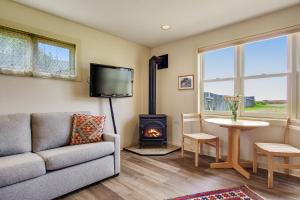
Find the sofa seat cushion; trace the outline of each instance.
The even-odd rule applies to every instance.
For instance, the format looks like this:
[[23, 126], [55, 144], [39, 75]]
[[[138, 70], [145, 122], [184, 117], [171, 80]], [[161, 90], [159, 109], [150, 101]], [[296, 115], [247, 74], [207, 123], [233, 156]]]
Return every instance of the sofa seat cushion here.
[[64, 168], [93, 160], [112, 154], [114, 151], [114, 143], [112, 142], [97, 142], [99, 143], [94, 143], [78, 145], [66, 146], [62, 147], [38, 152], [38, 153], [44, 160], [46, 165], [46, 169], [50, 171], [51, 170], [56, 170]]
[[45, 174], [46, 172], [44, 160], [39, 156], [37, 154], [31, 153], [25, 153], [21, 154], [13, 155], [10, 156], [0, 157], [0, 187], [2, 187], [13, 184], [40, 176]]

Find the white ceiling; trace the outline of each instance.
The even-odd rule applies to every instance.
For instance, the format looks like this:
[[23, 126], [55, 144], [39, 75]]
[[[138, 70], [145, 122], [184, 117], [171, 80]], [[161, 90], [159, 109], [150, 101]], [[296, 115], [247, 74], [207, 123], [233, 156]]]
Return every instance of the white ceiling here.
[[[271, 12], [300, 3], [300, 0], [14, 0], [17, 2], [73, 21], [95, 28], [149, 47], [154, 47], [172, 41], [192, 35], [210, 30], [257, 16]], [[171, 29], [167, 31], [161, 31], [160, 26], [164, 24], [171, 25]]]

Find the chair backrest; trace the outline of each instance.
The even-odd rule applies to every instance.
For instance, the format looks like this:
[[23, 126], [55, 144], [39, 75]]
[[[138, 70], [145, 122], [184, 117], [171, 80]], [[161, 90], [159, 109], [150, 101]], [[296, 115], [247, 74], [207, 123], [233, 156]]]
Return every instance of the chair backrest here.
[[289, 117], [287, 120], [287, 122], [284, 135], [284, 143], [287, 144], [289, 143], [289, 139], [290, 131], [291, 121]]
[[200, 130], [202, 125], [201, 120], [201, 114], [199, 113], [181, 113], [181, 122], [182, 134], [184, 134], [185, 124], [187, 122], [198, 122], [200, 126]]

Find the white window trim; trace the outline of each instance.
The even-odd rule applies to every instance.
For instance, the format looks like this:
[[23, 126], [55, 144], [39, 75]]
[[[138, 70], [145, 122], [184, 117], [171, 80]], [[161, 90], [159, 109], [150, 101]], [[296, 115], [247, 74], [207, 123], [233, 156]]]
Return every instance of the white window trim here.
[[291, 34], [289, 37], [289, 56], [288, 60], [289, 64], [288, 87], [288, 100], [290, 101], [288, 109], [288, 115], [293, 119], [299, 118], [300, 116], [297, 116], [297, 111], [300, 105], [297, 104], [298, 94], [297, 89], [299, 73], [297, 68], [299, 67], [297, 62], [300, 58], [299, 53], [300, 53], [299, 48], [297, 45], [296, 34]]
[[[300, 72], [297, 69], [297, 62], [300, 57], [297, 53], [299, 50], [296, 44], [295, 40], [295, 34], [287, 34], [288, 40], [288, 61], [287, 65], [288, 65], [287, 73], [283, 73], [265, 74], [250, 76], [244, 76], [244, 61], [243, 55], [244, 46], [247, 42], [233, 46], [231, 45], [214, 49], [222, 49], [231, 47], [235, 47], [235, 74], [234, 78], [219, 78], [207, 80], [204, 80], [204, 60], [203, 55], [205, 51], [198, 53], [198, 65], [200, 76], [198, 73], [199, 81], [199, 86], [198, 91], [199, 95], [198, 101], [201, 103], [198, 103], [198, 110], [205, 115], [210, 116], [220, 116], [227, 117], [230, 115], [230, 111], [226, 111], [222, 112], [218, 111], [208, 111], [204, 110], [204, 82], [214, 82], [230, 80], [234, 80], [234, 91], [236, 95], [238, 93], [244, 96], [244, 80], [251, 79], [269, 78], [276, 77], [287, 77], [287, 98], [286, 113], [284, 114], [269, 113], [247, 112], [244, 111], [244, 97], [240, 103], [238, 116], [242, 118], [247, 118], [282, 119], [286, 119], [288, 116], [295, 120], [297, 113], [297, 104], [297, 78]], [[272, 36], [268, 38], [263, 39], [263, 40], [275, 38], [280, 36]], [[262, 41], [258, 39], [257, 41]], [[208, 50], [211, 51], [212, 49]]]

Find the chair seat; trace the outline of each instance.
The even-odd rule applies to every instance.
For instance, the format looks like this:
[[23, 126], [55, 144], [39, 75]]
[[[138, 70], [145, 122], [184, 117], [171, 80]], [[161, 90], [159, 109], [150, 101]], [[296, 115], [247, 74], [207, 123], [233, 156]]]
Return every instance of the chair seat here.
[[256, 146], [263, 151], [267, 152], [268, 153], [273, 153], [275, 155], [286, 155], [295, 154], [295, 156], [300, 156], [300, 149], [297, 148], [293, 146], [288, 144], [274, 143], [255, 143]]
[[45, 168], [45, 164], [42, 158], [39, 156], [33, 153], [24, 153], [22, 154], [12, 155], [8, 156], [0, 157], [0, 188], [6, 186], [20, 182], [40, 176], [44, 175], [46, 172]]
[[183, 134], [184, 136], [185, 137], [196, 140], [211, 140], [216, 139], [219, 137], [217, 136], [216, 136], [204, 133], [185, 133]]
[[68, 146], [47, 150], [41, 151], [36, 154], [39, 154], [44, 160], [46, 165], [46, 169], [49, 170], [56, 170], [64, 168], [93, 160], [112, 154], [114, 151], [114, 145], [112, 142], [108, 142], [104, 141], [106, 142], [101, 142], [85, 144]]

